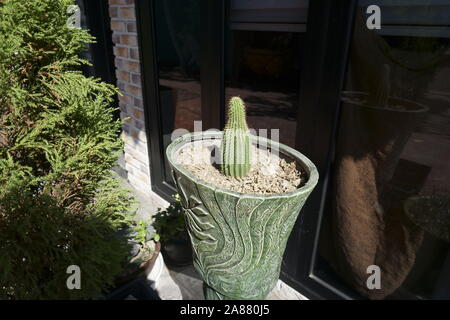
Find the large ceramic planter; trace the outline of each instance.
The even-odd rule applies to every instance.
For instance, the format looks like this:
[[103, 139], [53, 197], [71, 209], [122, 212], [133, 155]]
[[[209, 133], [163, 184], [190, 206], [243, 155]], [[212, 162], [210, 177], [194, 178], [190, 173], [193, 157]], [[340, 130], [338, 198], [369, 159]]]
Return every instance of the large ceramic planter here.
[[[276, 144], [266, 139], [258, 138], [259, 142], [263, 141], [274, 148], [278, 146], [280, 153], [297, 161], [307, 173], [308, 179], [304, 186], [290, 193], [267, 195], [245, 194], [229, 191], [207, 183], [198, 179], [176, 162], [177, 155], [181, 149], [194, 141], [214, 138], [220, 141], [222, 132], [203, 132], [184, 135], [173, 142], [167, 147], [166, 154], [171, 166], [174, 179], [184, 207], [187, 226], [192, 243], [194, 265], [205, 283], [205, 295], [207, 299], [264, 299], [278, 281], [282, 258], [288, 238], [301, 208], [318, 181], [318, 172], [313, 163], [302, 154], [282, 144]], [[252, 142], [255, 143], [257, 138], [252, 136]]]

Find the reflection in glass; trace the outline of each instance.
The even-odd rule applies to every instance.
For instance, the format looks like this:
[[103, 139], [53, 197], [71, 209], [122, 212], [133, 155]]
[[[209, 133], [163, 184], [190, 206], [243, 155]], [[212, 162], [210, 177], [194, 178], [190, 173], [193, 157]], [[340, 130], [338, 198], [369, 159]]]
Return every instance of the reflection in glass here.
[[[321, 230], [321, 242], [316, 266], [318, 274], [324, 274], [326, 270], [334, 270], [337, 282], [365, 297], [372, 299], [450, 297], [450, 256], [449, 251], [450, 229], [450, 80], [450, 5], [435, 5], [430, 1], [420, 5], [415, 1], [404, 1], [401, 6], [392, 6], [378, 0], [384, 18], [381, 30], [368, 30], [366, 26], [365, 1], [361, 1], [356, 17], [345, 89], [342, 95], [341, 114], [333, 170], [332, 200]], [[368, 269], [371, 264], [381, 268], [381, 288], [372, 290], [367, 287]]]
[[[171, 135], [174, 129], [185, 129], [189, 131], [194, 131], [194, 121], [201, 120], [200, 54], [200, 0], [167, 0], [163, 1], [154, 1], [156, 50], [158, 64], [159, 96], [161, 109], [163, 141], [164, 150], [171, 141]], [[166, 179], [171, 180], [169, 168], [166, 160]]]
[[271, 129], [279, 129], [279, 141], [290, 146], [295, 147], [296, 118], [298, 109], [300, 70], [306, 26], [307, 1], [283, 1], [276, 2], [247, 2], [231, 1], [231, 14], [226, 35], [225, 96], [227, 102], [231, 96], [240, 96], [246, 103], [249, 127], [256, 130], [267, 129], [267, 136], [271, 138]]

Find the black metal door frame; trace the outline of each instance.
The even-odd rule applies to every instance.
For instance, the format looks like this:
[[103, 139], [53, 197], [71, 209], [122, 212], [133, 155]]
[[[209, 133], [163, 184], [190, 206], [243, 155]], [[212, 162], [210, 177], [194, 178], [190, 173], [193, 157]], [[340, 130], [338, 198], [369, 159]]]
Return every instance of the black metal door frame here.
[[284, 257], [281, 275], [281, 279], [310, 298], [323, 299], [347, 299], [358, 298], [344, 288], [334, 287], [315, 274], [315, 265], [321, 224], [324, 213], [325, 204], [328, 200], [329, 179], [331, 175], [331, 164], [333, 157], [340, 104], [340, 95], [344, 84], [349, 50], [357, 1], [314, 0], [309, 3], [303, 72], [301, 76], [300, 107], [297, 120], [296, 147], [316, 164], [320, 177], [318, 184], [305, 205], [290, 237]]
[[145, 124], [149, 157], [151, 180], [151, 189], [158, 194], [167, 200], [171, 202], [170, 195], [174, 193], [175, 189], [168, 183], [164, 173], [164, 153], [161, 123], [161, 110], [159, 102], [158, 77], [157, 61], [156, 60], [155, 35], [153, 23], [154, 19], [153, 1], [141, 0], [137, 0], [135, 4], [140, 57], [141, 69]]
[[201, 42], [201, 53], [202, 57], [201, 74], [201, 94], [203, 131], [212, 128], [219, 129], [223, 128], [225, 121], [224, 96], [224, 54], [225, 46], [224, 42], [225, 26], [226, 21], [225, 16], [226, 9], [224, 0], [217, 0], [213, 1], [207, 0], [201, 0], [201, 23], [202, 27]]
[[[356, 0], [313, 0], [309, 3], [305, 52], [301, 80], [296, 138], [296, 147], [317, 165], [320, 176], [319, 183], [304, 207], [291, 235], [283, 261], [281, 279], [309, 298], [327, 299], [357, 298], [342, 288], [333, 287], [314, 273], [318, 239], [329, 183], [330, 170], [333, 153], [336, 128], [339, 116], [340, 94], [344, 82], [354, 15], [356, 8]], [[145, 120], [149, 154], [152, 190], [168, 200], [175, 190], [165, 177], [164, 162], [165, 153], [162, 140], [161, 115], [158, 85], [158, 67], [156, 61], [153, 0], [136, 0], [136, 9], [144, 101]], [[202, 58], [201, 75], [202, 95], [201, 99], [203, 128], [222, 128], [224, 120], [224, 36], [226, 21], [226, 0], [201, 0], [202, 48]]]

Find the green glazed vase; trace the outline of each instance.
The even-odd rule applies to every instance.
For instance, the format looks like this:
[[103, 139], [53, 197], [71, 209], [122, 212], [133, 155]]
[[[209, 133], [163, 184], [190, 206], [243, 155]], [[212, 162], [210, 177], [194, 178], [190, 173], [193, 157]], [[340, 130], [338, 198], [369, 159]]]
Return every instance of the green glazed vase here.
[[192, 243], [194, 265], [204, 282], [205, 296], [207, 300], [228, 299], [264, 299], [273, 288], [279, 278], [281, 263], [288, 238], [302, 207], [318, 181], [318, 172], [313, 163], [299, 152], [289, 147], [261, 137], [251, 136], [252, 143], [265, 143], [270, 148], [277, 148], [279, 153], [297, 161], [307, 173], [309, 180], [300, 188], [290, 193], [265, 195], [238, 193], [209, 184], [195, 177], [176, 161], [177, 155], [182, 148], [194, 141], [209, 139], [221, 140], [222, 132], [211, 132], [207, 131], [187, 134], [175, 140], [167, 147], [166, 154], [172, 170], [172, 174], [184, 209], [188, 232]]

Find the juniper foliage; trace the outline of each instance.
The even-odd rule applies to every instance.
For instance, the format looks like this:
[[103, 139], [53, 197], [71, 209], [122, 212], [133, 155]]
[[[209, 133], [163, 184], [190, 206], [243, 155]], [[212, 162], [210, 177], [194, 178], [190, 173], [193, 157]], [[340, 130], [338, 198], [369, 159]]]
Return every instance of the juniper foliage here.
[[[126, 252], [126, 240], [111, 236], [129, 222], [133, 213], [132, 198], [128, 192], [120, 187], [111, 170], [123, 145], [118, 135], [122, 123], [113, 119], [113, 109], [110, 105], [117, 91], [114, 87], [97, 79], [85, 77], [78, 69], [87, 62], [79, 58], [79, 53], [94, 40], [86, 30], [67, 27], [67, 7], [73, 4], [73, 0], [0, 0], [0, 299], [73, 299], [97, 297], [112, 284], [115, 275], [120, 272]], [[69, 265], [78, 265], [81, 270], [81, 290], [68, 290], [66, 283], [69, 276], [66, 272]]]

